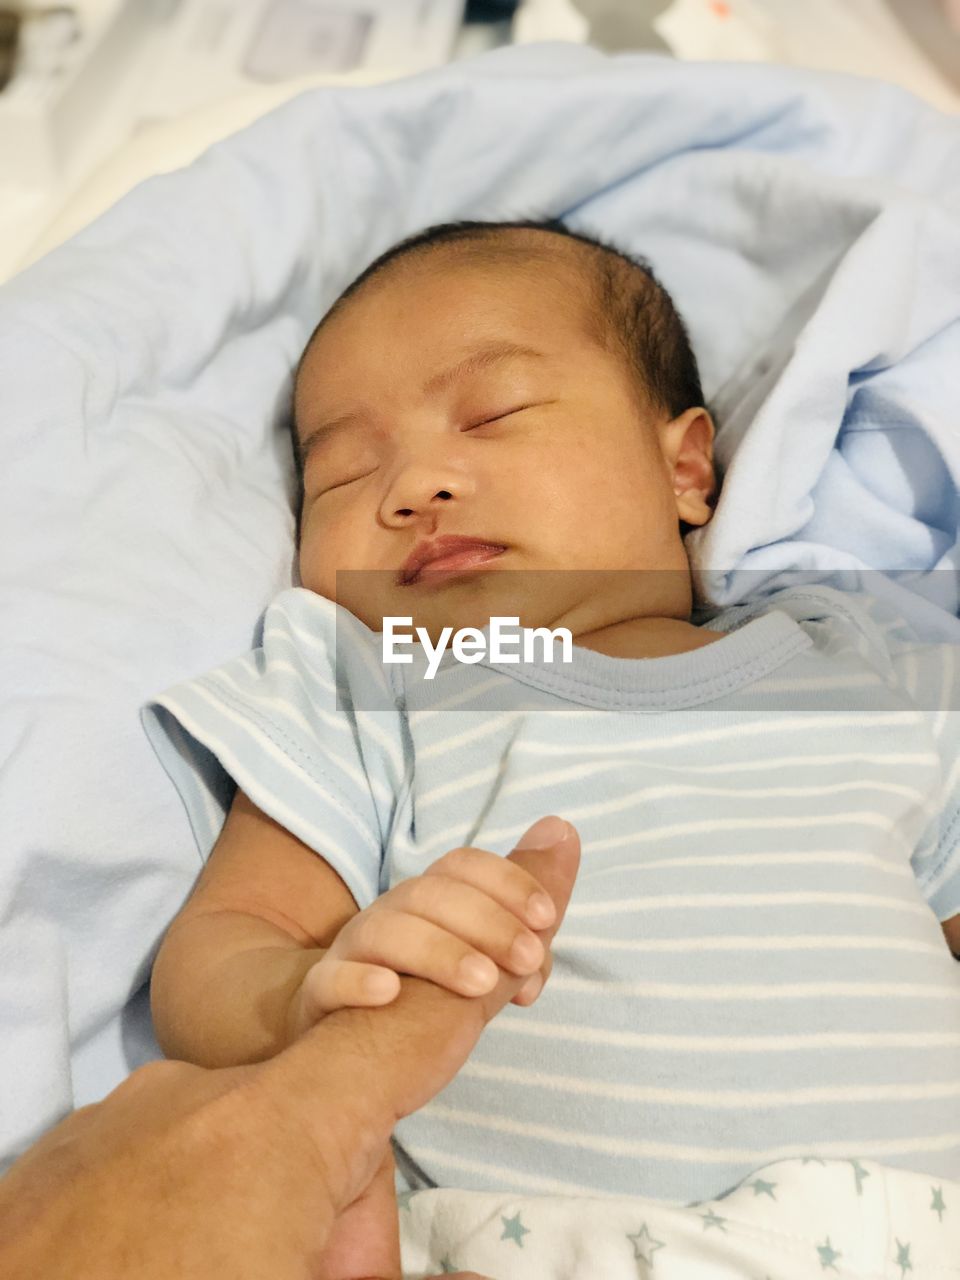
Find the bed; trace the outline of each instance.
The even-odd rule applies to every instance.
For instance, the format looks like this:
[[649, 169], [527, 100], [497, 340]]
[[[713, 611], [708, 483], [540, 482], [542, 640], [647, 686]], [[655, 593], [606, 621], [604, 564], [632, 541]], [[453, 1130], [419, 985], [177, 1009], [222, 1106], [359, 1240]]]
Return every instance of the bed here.
[[[721, 423], [716, 450], [724, 488], [715, 519], [688, 541], [702, 613], [774, 587], [785, 573], [877, 570], [929, 638], [960, 641], [960, 125], [896, 88], [850, 77], [759, 66], [678, 63], [653, 55], [606, 56], [590, 48], [551, 44], [511, 48], [385, 85], [312, 88], [210, 148], [188, 166], [144, 181], [92, 223], [0, 288], [0, 356], [4, 441], [0, 593], [0, 825], [0, 1156], [8, 1162], [69, 1109], [101, 1097], [138, 1065], [160, 1055], [149, 1024], [148, 973], [162, 934], [200, 870], [188, 821], [139, 727], [138, 708], [156, 692], [250, 647], [269, 598], [293, 581], [293, 481], [287, 420], [291, 370], [309, 331], [345, 283], [394, 240], [439, 220], [553, 216], [611, 237], [650, 258], [688, 321], [709, 400]], [[425, 1233], [435, 1208], [430, 1200], [409, 1207]]]

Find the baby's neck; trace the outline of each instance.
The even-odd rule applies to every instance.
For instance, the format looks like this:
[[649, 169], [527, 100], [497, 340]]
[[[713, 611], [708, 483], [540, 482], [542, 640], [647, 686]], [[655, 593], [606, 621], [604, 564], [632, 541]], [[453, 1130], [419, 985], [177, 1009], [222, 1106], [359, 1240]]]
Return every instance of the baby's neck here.
[[625, 620], [575, 637], [574, 644], [608, 656], [626, 658], [652, 658], [672, 655], [700, 648], [722, 638], [725, 633], [709, 630], [678, 619], [668, 618], [641, 618]]

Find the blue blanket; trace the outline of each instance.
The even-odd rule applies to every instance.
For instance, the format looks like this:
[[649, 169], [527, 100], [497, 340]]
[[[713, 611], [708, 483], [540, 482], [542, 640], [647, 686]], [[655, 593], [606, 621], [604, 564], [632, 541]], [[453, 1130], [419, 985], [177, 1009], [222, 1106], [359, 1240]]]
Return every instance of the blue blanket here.
[[199, 870], [186, 817], [141, 733], [136, 709], [158, 690], [248, 648], [266, 601], [292, 580], [292, 486], [286, 416], [290, 371], [312, 326], [346, 282], [389, 243], [434, 221], [558, 215], [649, 257], [686, 317], [720, 427], [716, 448], [724, 489], [714, 521], [688, 539], [702, 606], [710, 609], [769, 588], [792, 570], [886, 569], [917, 594], [929, 636], [960, 638], [957, 541], [960, 499], [960, 125], [898, 90], [867, 81], [764, 66], [681, 64], [649, 55], [610, 58], [584, 47], [549, 45], [507, 50], [382, 87], [310, 91], [212, 149], [189, 168], [145, 182], [78, 236], [0, 289], [0, 378], [4, 461], [0, 510], [0, 822], [0, 1156], [16, 1150], [72, 1105], [100, 1096], [138, 1062], [153, 1055], [144, 984], [158, 940]]

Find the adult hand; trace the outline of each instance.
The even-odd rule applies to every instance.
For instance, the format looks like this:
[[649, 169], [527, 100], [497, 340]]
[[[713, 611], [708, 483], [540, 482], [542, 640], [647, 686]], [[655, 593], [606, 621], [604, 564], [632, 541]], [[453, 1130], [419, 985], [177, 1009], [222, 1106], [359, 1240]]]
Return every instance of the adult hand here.
[[463, 995], [473, 996], [493, 990], [502, 969], [528, 979], [513, 1001], [522, 1004], [532, 1004], [542, 986], [541, 968], [546, 960], [546, 950], [534, 930], [545, 928], [555, 917], [549, 898], [531, 919], [531, 907], [544, 897], [538, 881], [513, 860], [486, 849], [458, 847], [440, 856], [420, 874], [406, 878], [348, 919], [316, 962], [306, 972], [291, 1002], [287, 1018], [290, 1042], [330, 1013], [345, 1008], [379, 1008], [393, 1001], [401, 990], [401, 976], [421, 977], [438, 986]]
[[[528, 979], [501, 971], [497, 986], [484, 996], [465, 998], [421, 979], [403, 978], [400, 994], [392, 1004], [376, 1010], [342, 1010], [327, 1016], [320, 1027], [349, 1022], [352, 1043], [362, 1050], [363, 1062], [372, 1069], [370, 1088], [382, 1090], [381, 1105], [393, 1109], [390, 1132], [397, 1120], [420, 1108], [451, 1081], [468, 1057], [487, 1022], [515, 995]], [[398, 1223], [391, 1154], [386, 1143], [357, 1177], [358, 1195], [339, 1210], [324, 1256], [329, 1280], [357, 1280], [362, 1277], [397, 1280], [401, 1277]], [[579, 865], [580, 845], [576, 830], [567, 824], [568, 837], [539, 850], [518, 847], [508, 857], [535, 876], [554, 901], [558, 913], [552, 925], [538, 933], [547, 951], [542, 973], [548, 976], [552, 962], [548, 949], [564, 917]], [[536, 830], [532, 827], [520, 844]]]
[[[171, 1280], [228, 1280], [398, 1280], [401, 1274], [389, 1141], [396, 1120], [420, 1107], [449, 1082], [468, 1056], [487, 1021], [517, 993], [525, 978], [503, 973], [496, 988], [484, 997], [462, 997], [419, 979], [404, 979], [398, 998], [386, 1008], [334, 1012], [283, 1053], [261, 1065], [211, 1070], [176, 1062], [155, 1063], [140, 1069], [102, 1102], [75, 1112], [23, 1156], [0, 1182], [0, 1275], [43, 1275], [46, 1280]], [[516, 851], [509, 856], [534, 874], [557, 905], [557, 919], [539, 935], [548, 946], [564, 915], [580, 859], [576, 833], [551, 849]]]

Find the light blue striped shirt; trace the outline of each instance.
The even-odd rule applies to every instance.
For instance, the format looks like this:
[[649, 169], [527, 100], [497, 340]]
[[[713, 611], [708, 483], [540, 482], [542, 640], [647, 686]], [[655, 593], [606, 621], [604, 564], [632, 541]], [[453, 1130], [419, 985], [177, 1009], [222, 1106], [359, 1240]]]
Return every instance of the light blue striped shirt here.
[[206, 856], [219, 832], [235, 781], [263, 810], [323, 856], [346, 882], [360, 907], [460, 844], [507, 853], [534, 819], [555, 811], [577, 825], [584, 855], [571, 903], [555, 943], [553, 976], [534, 1007], [507, 1006], [492, 1022], [455, 1082], [397, 1129], [399, 1164], [410, 1184], [540, 1193], [632, 1194], [680, 1205], [719, 1197], [763, 1164], [795, 1155], [871, 1159], [938, 1177], [960, 1179], [960, 973], [938, 923], [960, 911], [960, 731], [954, 646], [921, 643], [885, 601], [820, 586], [786, 591], [709, 619], [723, 638], [695, 651], [653, 659], [617, 659], [575, 646], [572, 664], [463, 665], [446, 656], [434, 681], [425, 682], [422, 650], [411, 665], [383, 666], [380, 639], [338, 605], [300, 588], [283, 592], [265, 614], [261, 648], [166, 693], [144, 710], [145, 728], [186, 804], [200, 851]]

